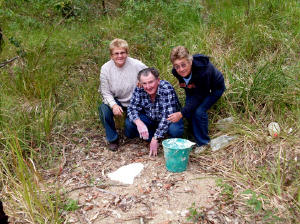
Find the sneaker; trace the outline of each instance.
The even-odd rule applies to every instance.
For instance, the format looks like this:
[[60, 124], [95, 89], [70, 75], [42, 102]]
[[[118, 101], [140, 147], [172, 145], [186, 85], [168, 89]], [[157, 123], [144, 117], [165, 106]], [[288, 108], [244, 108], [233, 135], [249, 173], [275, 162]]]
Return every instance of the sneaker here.
[[110, 151], [114, 151], [114, 152], [118, 150], [119, 144], [119, 139], [118, 139], [114, 141], [109, 143], [108, 148]]
[[210, 146], [208, 145], [204, 145], [196, 147], [194, 151], [196, 155], [197, 154], [198, 154], [208, 149], [209, 149]]

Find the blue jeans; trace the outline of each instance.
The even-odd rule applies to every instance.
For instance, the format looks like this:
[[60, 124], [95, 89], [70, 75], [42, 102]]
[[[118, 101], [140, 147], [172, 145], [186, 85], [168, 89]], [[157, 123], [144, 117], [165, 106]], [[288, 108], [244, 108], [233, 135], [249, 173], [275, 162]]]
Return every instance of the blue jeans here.
[[[188, 121], [193, 130], [193, 133], [197, 144], [200, 146], [208, 144], [210, 141], [210, 139], [208, 135], [208, 119], [207, 110], [220, 98], [223, 93], [225, 89], [221, 89], [214, 92], [214, 95], [210, 95], [205, 98], [202, 102], [195, 110], [192, 114], [191, 118], [188, 118]], [[188, 101], [188, 95], [185, 100]]]
[[[178, 122], [169, 124], [168, 133], [172, 138], [178, 138], [182, 137], [184, 129], [183, 121], [181, 118]], [[140, 114], [139, 117], [147, 127], [148, 129], [149, 135], [149, 139], [146, 141], [151, 141], [152, 137], [153, 137], [156, 130], [158, 126], [159, 122], [154, 121], [152, 120], [144, 114]], [[136, 126], [135, 123], [130, 121], [128, 117], [127, 116], [125, 123], [125, 135], [126, 137], [131, 138], [139, 137], [139, 134]]]
[[[99, 113], [99, 117], [105, 129], [106, 134], [106, 138], [108, 142], [112, 142], [118, 139], [118, 134], [116, 130], [114, 118], [114, 115], [111, 108], [107, 105], [103, 103], [98, 107]], [[117, 104], [122, 107], [123, 111], [126, 112], [127, 110], [127, 108], [122, 106], [119, 102], [119, 101], [116, 100]]]

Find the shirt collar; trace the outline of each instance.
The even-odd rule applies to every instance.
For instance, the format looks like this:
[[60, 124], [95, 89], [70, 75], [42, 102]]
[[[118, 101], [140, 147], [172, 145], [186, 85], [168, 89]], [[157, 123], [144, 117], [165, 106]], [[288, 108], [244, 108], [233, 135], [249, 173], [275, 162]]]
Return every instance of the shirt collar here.
[[156, 95], [160, 95], [162, 90], [162, 81], [164, 80], [160, 80], [160, 81], [157, 91]]

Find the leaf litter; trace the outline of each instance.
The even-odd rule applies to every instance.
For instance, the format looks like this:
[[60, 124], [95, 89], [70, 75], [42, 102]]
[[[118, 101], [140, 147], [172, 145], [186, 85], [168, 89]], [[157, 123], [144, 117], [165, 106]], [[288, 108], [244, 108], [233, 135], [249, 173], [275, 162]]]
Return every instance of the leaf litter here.
[[[234, 176], [231, 172], [232, 159], [230, 155], [242, 161], [247, 159], [239, 152], [243, 149], [242, 142], [237, 142], [234, 147], [228, 147], [217, 153], [206, 152], [199, 154], [191, 154], [187, 170], [181, 173], [171, 173], [166, 170], [162, 147], [156, 159], [148, 156], [148, 144], [140, 139], [130, 140], [122, 139], [123, 143], [117, 152], [112, 152], [106, 149], [105, 135], [98, 130], [94, 129], [83, 130], [78, 126], [73, 126], [71, 130], [66, 128], [64, 135], [56, 136], [55, 143], [61, 146], [63, 157], [59, 171], [56, 175], [45, 170], [45, 177], [53, 184], [58, 183], [64, 196], [78, 201], [79, 208], [75, 211], [63, 211], [67, 223], [187, 223], [250, 223], [255, 219], [257, 224], [265, 222], [258, 214], [254, 217], [248, 213], [246, 202], [241, 200], [241, 191], [248, 188], [243, 181], [234, 180]], [[110, 180], [107, 174], [131, 163], [142, 163], [144, 167], [140, 175], [135, 178], [132, 185], [124, 184]], [[217, 185], [215, 180], [220, 177], [226, 177], [234, 187], [232, 191], [232, 198], [224, 193], [224, 186]], [[245, 164], [255, 165], [262, 162], [266, 155], [262, 152], [261, 156], [250, 157], [251, 161]], [[234, 151], [229, 154], [229, 150]]]

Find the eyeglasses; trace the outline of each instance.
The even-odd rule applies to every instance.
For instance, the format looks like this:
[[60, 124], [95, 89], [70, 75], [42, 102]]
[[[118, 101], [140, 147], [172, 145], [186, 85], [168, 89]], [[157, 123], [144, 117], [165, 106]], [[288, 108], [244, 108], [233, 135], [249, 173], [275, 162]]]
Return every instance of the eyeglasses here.
[[121, 55], [122, 56], [128, 53], [124, 51], [122, 52], [117, 52], [112, 54], [113, 56], [117, 56]]
[[182, 63], [182, 64], [179, 65], [179, 64], [174, 65], [174, 68], [177, 70], [179, 70], [181, 66], [182, 69], [184, 69], [188, 66], [187, 65], [186, 63]]

